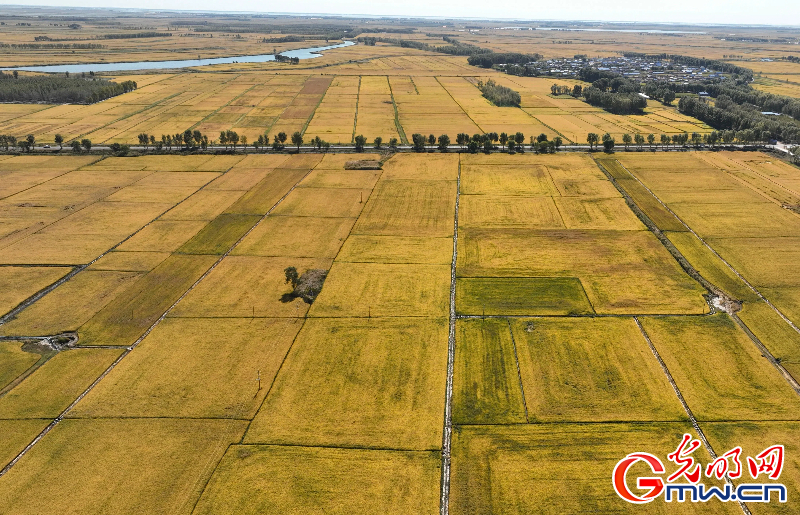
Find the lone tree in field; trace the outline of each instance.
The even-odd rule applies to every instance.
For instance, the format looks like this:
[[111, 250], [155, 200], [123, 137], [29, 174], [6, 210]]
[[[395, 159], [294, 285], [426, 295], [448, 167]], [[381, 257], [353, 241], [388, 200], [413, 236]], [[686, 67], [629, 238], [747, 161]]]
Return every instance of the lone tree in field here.
[[450, 144], [450, 139], [448, 135], [447, 134], [443, 134], [438, 137], [438, 149], [443, 152], [447, 152], [448, 148]]
[[587, 142], [590, 146], [590, 150], [594, 150], [594, 145], [598, 144], [599, 138], [598, 134], [593, 133], [589, 133], [587, 136]]
[[63, 150], [63, 145], [64, 139], [62, 135], [60, 134], [56, 134], [54, 138], [55, 144], [59, 145], [59, 150]]
[[367, 142], [367, 138], [362, 135], [359, 135], [354, 138], [354, 144], [356, 153], [357, 152], [363, 152], [365, 146]]
[[299, 279], [299, 275], [295, 267], [290, 266], [284, 270], [285, 274], [285, 284], [291, 283], [292, 287], [296, 287], [298, 279]]
[[297, 147], [297, 148], [298, 153], [303, 142], [303, 138], [302, 134], [298, 131], [294, 132], [291, 138], [292, 143]]
[[376, 149], [380, 149], [383, 141], [382, 139], [383, 138], [379, 136], [374, 139], [374, 145]]

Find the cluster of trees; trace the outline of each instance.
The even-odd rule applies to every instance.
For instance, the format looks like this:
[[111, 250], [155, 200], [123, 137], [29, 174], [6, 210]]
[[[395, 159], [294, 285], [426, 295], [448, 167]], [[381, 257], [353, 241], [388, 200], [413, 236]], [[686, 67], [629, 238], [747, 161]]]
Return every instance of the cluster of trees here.
[[647, 99], [637, 93], [607, 92], [593, 86], [583, 90], [583, 94], [585, 101], [591, 105], [598, 107], [615, 114], [627, 115], [628, 114], [641, 114], [647, 105]]
[[391, 38], [359, 37], [357, 41], [373, 45], [378, 42], [401, 47], [453, 55], [466, 56], [470, 56], [477, 53], [488, 53], [492, 50], [481, 48], [477, 46], [461, 42], [454, 38], [445, 36], [443, 40], [450, 44], [448, 45], [435, 46], [423, 42], [411, 40]]
[[748, 130], [760, 140], [777, 139], [792, 143], [800, 141], [800, 124], [795, 120], [787, 116], [764, 116], [756, 106], [745, 104], [738, 104], [726, 95], [722, 95], [716, 99], [715, 106], [696, 98], [690, 97], [682, 97], [678, 105], [680, 112], [698, 119], [719, 130], [734, 131], [745, 134]]
[[98, 36], [98, 38], [103, 39], [131, 39], [146, 38], [167, 37], [171, 37], [173, 33], [163, 32], [140, 32], [138, 33], [128, 33], [110, 34], [106, 34]]
[[300, 59], [298, 58], [300, 57], [291, 57], [285, 56], [281, 54], [275, 54], [274, 56], [276, 61], [281, 62], [286, 62], [292, 64], [299, 64]]
[[650, 97], [659, 100], [666, 105], [671, 105], [676, 97], [675, 91], [669, 87], [669, 83], [649, 82], [644, 86], [644, 93]]
[[39, 43], [0, 43], [0, 48], [23, 49], [98, 49], [105, 48], [105, 45], [97, 44], [84, 44], [74, 43], [70, 44], [60, 43], [49, 43], [45, 44]]
[[[646, 142], [651, 149], [657, 148], [659, 144], [664, 148], [685, 146], [690, 142], [694, 146], [708, 145], [712, 147], [723, 144], [729, 145], [734, 143], [745, 144], [764, 142], [763, 136], [752, 130], [736, 131], [728, 130], [726, 131], [714, 131], [702, 135], [696, 132], [691, 134], [685, 133], [669, 135], [661, 134], [657, 137], [653, 134], [644, 135], [640, 134], [624, 134], [621, 139], [627, 151], [632, 143], [640, 150]], [[606, 151], [611, 152], [614, 148], [616, 143], [613, 137], [606, 133], [602, 137], [595, 133], [589, 133], [586, 140], [593, 151], [600, 142]]]
[[500, 107], [507, 106], [519, 107], [521, 101], [521, 97], [519, 93], [505, 86], [497, 84], [491, 78], [485, 83], [479, 80], [478, 87], [481, 91], [483, 96], [495, 105]]
[[553, 84], [551, 87], [551, 94], [556, 95], [570, 95], [576, 97], [580, 97], [582, 94], [582, 85], [575, 85], [571, 87], [568, 85], [561, 85]]
[[359, 37], [357, 41], [373, 46], [379, 42], [402, 47], [447, 54], [451, 55], [468, 56], [468, 64], [485, 68], [491, 68], [498, 65], [523, 65], [527, 63], [537, 61], [543, 57], [539, 54], [507, 53], [498, 53], [486, 48], [462, 42], [451, 36], [442, 36], [442, 40], [450, 45], [432, 45], [423, 42], [410, 40], [391, 38]]
[[[487, 49], [481, 49], [486, 51], [470, 55], [468, 59], [468, 64], [484, 68], [491, 68], [497, 65], [518, 66], [524, 69], [524, 64], [537, 61], [543, 57], [539, 54], [508, 53], [497, 53]], [[515, 74], [520, 75], [520, 73]]]
[[68, 73], [64, 75], [30, 76], [20, 76], [15, 70], [12, 74], [0, 73], [0, 102], [23, 102], [32, 103], [36, 102], [57, 103], [93, 103], [137, 89], [136, 81], [125, 81], [117, 83], [102, 79], [92, 77], [70, 77]]
[[261, 43], [286, 43], [303, 42], [306, 40], [304, 37], [295, 35], [287, 35], [289, 36], [275, 37], [267, 38], [265, 37], [261, 39]]

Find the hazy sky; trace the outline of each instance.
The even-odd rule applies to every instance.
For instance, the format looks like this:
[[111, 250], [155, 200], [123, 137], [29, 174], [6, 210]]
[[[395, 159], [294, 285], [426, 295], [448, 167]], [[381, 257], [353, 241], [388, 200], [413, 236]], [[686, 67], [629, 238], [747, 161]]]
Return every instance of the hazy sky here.
[[208, 0], [138, 0], [134, 2], [123, 0], [0, 0], [0, 5], [52, 5], [94, 7], [133, 7], [146, 9], [195, 10], [220, 10], [224, 6], [239, 11], [383, 15], [466, 17], [541, 20], [591, 20], [734, 24], [747, 24], [800, 25], [800, 0], [774, 0], [767, 2], [748, 0], [705, 0], [689, 2], [619, 1], [584, 0], [521, 2], [489, 2], [474, 0], [441, 1], [419, 0], [382, 1], [366, 0], [296, 0], [292, 2], [274, 2], [266, 0], [237, 0], [233, 3]]

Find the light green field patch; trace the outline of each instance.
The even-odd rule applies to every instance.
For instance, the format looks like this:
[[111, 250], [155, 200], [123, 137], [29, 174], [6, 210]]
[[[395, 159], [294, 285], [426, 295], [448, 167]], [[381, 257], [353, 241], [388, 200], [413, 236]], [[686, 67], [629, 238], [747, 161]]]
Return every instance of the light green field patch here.
[[456, 309], [459, 314], [470, 315], [538, 315], [583, 314], [594, 312], [579, 279], [574, 277], [472, 277], [456, 279]]
[[440, 449], [447, 359], [447, 326], [445, 319], [413, 320], [406, 318], [390, 319], [309, 319], [299, 334], [269, 394], [251, 425], [243, 442], [310, 445], [374, 447], [416, 450]]
[[513, 321], [512, 325], [518, 353], [521, 375], [531, 421], [549, 422], [677, 421], [687, 418], [663, 372], [633, 321], [625, 318], [545, 318]]
[[83, 420], [68, 419], [61, 422], [4, 476], [0, 489], [0, 512], [5, 514], [30, 515], [45, 513], [58, 513], [69, 515], [92, 513], [136, 514], [152, 513], [189, 514], [213, 470], [215, 463], [220, 460], [229, 444], [238, 441], [246, 426], [246, 422], [222, 420], [150, 419], [105, 419]]
[[405, 263], [412, 264], [448, 264], [452, 262], [453, 238], [436, 238], [405, 236], [389, 236], [351, 235], [345, 242], [337, 257], [337, 262]]
[[755, 345], [737, 325], [724, 313], [707, 317], [697, 318], [664, 317], [660, 318], [642, 318], [641, 322], [670, 371], [689, 406], [699, 421], [774, 420], [795, 420], [800, 406], [800, 399], [781, 375], [760, 353]]
[[359, 449], [338, 449], [249, 445], [235, 445], [230, 447], [217, 468], [193, 513], [198, 514], [237, 514], [241, 515], [326, 513], [336, 515], [365, 514], [370, 513], [391, 515], [434, 514], [438, 512], [439, 500], [440, 454], [435, 452], [407, 452]]
[[61, 352], [50, 359], [30, 375], [0, 398], [0, 418], [55, 418], [104, 372], [107, 368], [123, 351], [117, 349], [74, 349]]
[[527, 422], [511, 331], [506, 320], [459, 320], [457, 324], [453, 402], [453, 423], [457, 425], [466, 424], [488, 424], [521, 423]]
[[177, 253], [192, 254], [224, 254], [262, 217], [258, 215], [243, 215], [221, 214], [200, 230], [197, 234], [178, 249]]

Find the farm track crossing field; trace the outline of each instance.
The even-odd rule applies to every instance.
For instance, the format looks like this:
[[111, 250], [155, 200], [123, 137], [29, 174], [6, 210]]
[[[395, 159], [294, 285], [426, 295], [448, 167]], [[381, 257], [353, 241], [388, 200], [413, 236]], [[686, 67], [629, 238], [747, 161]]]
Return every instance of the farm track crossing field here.
[[[617, 154], [597, 159], [617, 182], [616, 186], [587, 154], [398, 154], [382, 157], [381, 170], [346, 170], [346, 162], [377, 155], [265, 154], [89, 158], [24, 156], [0, 160], [0, 165], [19, 160], [19, 186], [13, 180], [0, 204], [0, 217], [14, 226], [0, 238], [0, 280], [15, 287], [2, 298], [4, 313], [79, 265], [90, 265], [0, 326], [0, 335], [21, 339], [0, 341], [0, 429], [14, 435], [0, 443], [0, 467], [8, 463], [102, 375], [98, 383], [0, 479], [0, 512], [17, 513], [103, 511], [304, 513], [311, 511], [378, 513], [434, 513], [439, 509], [448, 355], [449, 294], [455, 288], [450, 513], [622, 511], [627, 508], [606, 485], [611, 468], [624, 455], [638, 449], [666, 455], [693, 426], [640, 328], [649, 338], [717, 452], [740, 434], [750, 442], [760, 428], [779, 439], [792, 434], [800, 398], [729, 315], [710, 312], [706, 289], [687, 272], [627, 205], [620, 186], [707, 281], [745, 303], [738, 315], [791, 374], [798, 372], [800, 337], [742, 278], [793, 319], [794, 214], [779, 207], [794, 191], [794, 170], [750, 154]], [[299, 123], [308, 105], [340, 108], [324, 100], [333, 88], [354, 90], [353, 123], [383, 123], [372, 96], [396, 102], [402, 119], [404, 96], [446, 96], [470, 116], [491, 118], [491, 109], [466, 77], [371, 76], [359, 81], [316, 81], [299, 74], [271, 79], [298, 91], [274, 102]], [[324, 286], [312, 305], [292, 295], [285, 268], [327, 270]], [[77, 347], [58, 351], [23, 343], [25, 337], [54, 335], [68, 330], [78, 335]], [[227, 109], [246, 107], [268, 88], [244, 84]], [[745, 232], [739, 235], [736, 223], [705, 223], [719, 205], [726, 216], [740, 216]], [[735, 513], [733, 505], [706, 503], [701, 512]], [[767, 215], [780, 212], [762, 234], [751, 234]], [[307, 127], [323, 127], [317, 110]], [[457, 232], [457, 259], [453, 270], [454, 228]], [[541, 101], [570, 102], [542, 94]]]

